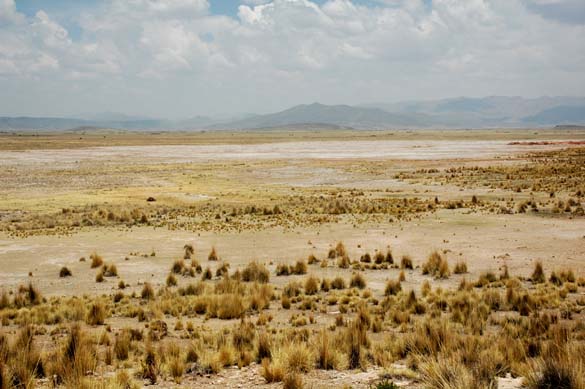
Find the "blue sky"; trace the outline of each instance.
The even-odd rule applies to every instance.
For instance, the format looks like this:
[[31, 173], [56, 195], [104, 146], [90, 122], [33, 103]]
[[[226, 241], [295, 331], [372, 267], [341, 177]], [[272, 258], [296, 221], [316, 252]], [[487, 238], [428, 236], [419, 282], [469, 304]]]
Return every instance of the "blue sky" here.
[[459, 96], [514, 95], [531, 97], [543, 95], [582, 95], [585, 90], [585, 0], [401, 0], [275, 0], [263, 7], [252, 7], [259, 0], [107, 0], [0, 0], [0, 115], [74, 115], [80, 113], [114, 111], [137, 115], [180, 117], [230, 112], [271, 112], [298, 104], [317, 101], [328, 104], [357, 104], [371, 102], [430, 99]]
[[[18, 10], [32, 17], [40, 8], [49, 12], [60, 13], [65, 12], [69, 13], [73, 10], [79, 10], [94, 7], [101, 3], [97, 0], [16, 0], [16, 5]], [[210, 8], [212, 13], [232, 16], [236, 17], [238, 6], [246, 3], [239, 0], [210, 0]], [[370, 7], [380, 6], [384, 3], [374, 0], [355, 0], [353, 3]], [[327, 0], [314, 0], [315, 3], [322, 5]], [[431, 0], [428, 0], [427, 3], [431, 4]]]
[[[17, 10], [30, 17], [33, 17], [40, 10], [47, 12], [67, 28], [73, 39], [80, 38], [81, 30], [78, 24], [77, 17], [81, 12], [88, 12], [100, 6], [103, 2], [98, 0], [15, 0]], [[239, 0], [209, 0], [210, 13], [217, 15], [224, 15], [232, 17], [237, 17], [238, 7], [245, 3]], [[380, 3], [370, 0], [357, 0], [353, 3], [372, 7], [379, 6]], [[323, 4], [327, 0], [315, 0], [314, 2], [318, 4]]]
[[[16, 6], [18, 10], [29, 16], [33, 16], [40, 8], [50, 13], [56, 14], [72, 14], [80, 10], [86, 10], [98, 6], [101, 2], [98, 0], [16, 0]], [[236, 17], [239, 5], [246, 3], [239, 0], [209, 0], [210, 11], [214, 14], [226, 15]], [[371, 6], [379, 6], [381, 3], [371, 0], [358, 0], [353, 3]], [[315, 0], [314, 2], [318, 4], [323, 4], [327, 0]]]

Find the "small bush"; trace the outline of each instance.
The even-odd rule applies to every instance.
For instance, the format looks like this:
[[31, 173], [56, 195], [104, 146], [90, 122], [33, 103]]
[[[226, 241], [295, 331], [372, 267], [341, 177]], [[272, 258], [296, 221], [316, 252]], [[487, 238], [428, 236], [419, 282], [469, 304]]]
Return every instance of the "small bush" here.
[[394, 382], [386, 380], [383, 380], [383, 381], [376, 383], [373, 389], [399, 389], [399, 388]]
[[468, 271], [466, 262], [462, 261], [461, 261], [457, 263], [454, 269], [454, 274], [463, 274], [468, 272], [466, 271]]
[[103, 264], [103, 258], [95, 252], [90, 255], [91, 263], [91, 268], [97, 268], [102, 266]]
[[166, 285], [169, 287], [176, 286], [177, 284], [177, 280], [174, 274], [170, 272], [166, 279]]
[[219, 257], [216, 251], [215, 247], [212, 247], [212, 249], [208, 256], [208, 260], [211, 261], [218, 261], [219, 259]]
[[544, 273], [543, 266], [541, 261], [536, 261], [535, 265], [534, 270], [531, 276], [531, 281], [534, 283], [543, 283], [547, 280]]
[[413, 264], [411, 256], [405, 255], [401, 257], [401, 263], [400, 268], [403, 269], [413, 269]]
[[313, 367], [313, 354], [308, 345], [304, 342], [295, 342], [284, 346], [281, 350], [284, 364], [290, 372], [308, 373]]
[[351, 262], [349, 257], [346, 255], [339, 257], [338, 261], [337, 259], [337, 264], [339, 268], [345, 269], [349, 268]]
[[286, 374], [283, 380], [283, 389], [302, 389], [303, 387], [303, 382], [300, 374], [299, 374], [295, 372], [291, 372], [287, 374]]
[[402, 282], [406, 280], [406, 279], [405, 275], [404, 270], [401, 270], [399, 274], [399, 282]]
[[101, 270], [99, 270], [96, 275], [96, 282], [101, 283], [105, 281], [104, 276], [103, 269]]
[[141, 294], [142, 299], [149, 300], [151, 300], [155, 298], [155, 293], [153, 288], [151, 284], [147, 282], [146, 282], [143, 287]]
[[156, 384], [159, 371], [158, 368], [158, 361], [156, 353], [154, 349], [150, 343], [147, 343], [145, 353], [144, 361], [142, 365], [142, 377], [150, 381], [152, 385]]
[[182, 273], [184, 268], [185, 268], [185, 264], [184, 260], [180, 259], [181, 260], [175, 260], [171, 268], [171, 272], [175, 274], [180, 274]]
[[267, 383], [281, 382], [284, 378], [285, 374], [285, 369], [280, 363], [272, 362], [267, 358], [262, 360], [261, 365], [262, 366], [261, 373], [262, 377], [266, 380]]
[[432, 252], [422, 268], [422, 273], [434, 276], [438, 278], [447, 278], [450, 273], [447, 261], [438, 251]]
[[241, 276], [243, 281], [247, 282], [251, 282], [268, 283], [269, 281], [269, 272], [264, 265], [260, 264], [256, 262], [250, 262], [242, 272]]
[[106, 310], [103, 304], [98, 302], [92, 304], [87, 314], [86, 319], [86, 323], [89, 325], [103, 325], [106, 317]]
[[208, 266], [202, 273], [201, 279], [204, 281], [207, 280], [211, 280], [213, 276], [213, 274], [210, 268]]
[[338, 276], [339, 277], [334, 278], [332, 282], [331, 283], [331, 288], [334, 289], [345, 289], [346, 287], [346, 285], [344, 279]]
[[389, 280], [387, 283], [385, 288], [385, 292], [384, 292], [386, 296], [396, 295], [402, 290], [401, 285], [402, 284], [398, 281]]
[[368, 253], [366, 253], [360, 257], [360, 262], [367, 263], [371, 263], [372, 261], [371, 255]]
[[104, 265], [102, 269], [103, 275], [106, 277], [116, 277], [118, 274], [117, 268], [115, 264], [111, 264], [109, 265]]
[[306, 279], [304, 286], [304, 290], [305, 294], [309, 295], [313, 295], [319, 292], [319, 280], [315, 277], [311, 276]]
[[289, 266], [285, 264], [278, 264], [276, 268], [276, 275], [279, 276], [287, 276], [291, 274], [291, 271], [290, 266]]
[[364, 289], [366, 286], [366, 281], [362, 274], [360, 273], [354, 273], [351, 278], [350, 281], [350, 287], [353, 288]]
[[194, 249], [193, 245], [189, 244], [185, 244], [184, 247], [184, 259], [191, 259], [191, 258], [194, 254]]
[[320, 262], [319, 259], [314, 255], [312, 254], [308, 257], [307, 261], [308, 265], [316, 264]]
[[322, 331], [319, 337], [317, 346], [318, 350], [317, 363], [317, 367], [321, 369], [327, 370], [336, 369], [340, 369], [342, 361], [342, 357], [339, 355], [338, 351], [335, 347], [334, 342], [330, 339], [328, 334], [326, 331]]
[[217, 316], [219, 319], [226, 320], [241, 318], [245, 310], [244, 304], [241, 296], [233, 294], [227, 294], [220, 297], [219, 304], [217, 312]]
[[377, 264], [381, 264], [385, 261], [385, 257], [383, 253], [379, 251], [375, 254], [374, 258], [374, 262]]
[[270, 341], [270, 337], [265, 333], [261, 333], [258, 337], [258, 340], [256, 350], [257, 354], [256, 361], [262, 361], [265, 359], [272, 359], [272, 346]]
[[291, 270], [292, 274], [301, 275], [306, 274], [307, 272], [307, 265], [305, 261], [303, 260], [298, 260], [292, 268]]
[[130, 331], [123, 330], [115, 337], [114, 348], [114, 353], [117, 359], [121, 361], [128, 359], [129, 355], [131, 340], [131, 336]]
[[64, 277], [68, 277], [72, 276], [72, 272], [66, 267], [65, 266], [61, 268], [59, 273], [59, 277], [64, 278]]
[[330, 259], [334, 259], [338, 257], [342, 257], [347, 255], [346, 252], [345, 246], [342, 242], [338, 242], [335, 248], [330, 250], [329, 249], [328, 258]]

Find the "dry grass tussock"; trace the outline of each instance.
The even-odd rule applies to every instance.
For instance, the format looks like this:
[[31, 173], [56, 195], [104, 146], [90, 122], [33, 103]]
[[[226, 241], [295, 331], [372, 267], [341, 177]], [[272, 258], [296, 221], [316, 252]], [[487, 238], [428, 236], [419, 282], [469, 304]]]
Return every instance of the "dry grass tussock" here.
[[[216, 374], [224, 368], [260, 363], [260, 373], [266, 382], [297, 388], [313, 369], [334, 370], [368, 369], [374, 366], [394, 372], [398, 363], [407, 365], [408, 375], [427, 388], [493, 388], [498, 378], [508, 374], [525, 377], [529, 388], [583, 388], [585, 327], [581, 322], [585, 301], [581, 298], [585, 285], [571, 269], [557, 269], [547, 278], [543, 268], [537, 265], [530, 279], [515, 276], [502, 267], [500, 276], [492, 272], [481, 273], [476, 281], [462, 278], [451, 284], [426, 277], [420, 288], [413, 282], [419, 274], [396, 265], [387, 268], [388, 278], [384, 286], [366, 278], [374, 270], [357, 261], [353, 270], [311, 267], [313, 274], [271, 284], [267, 266], [254, 261], [235, 269], [228, 268], [209, 280], [193, 279], [183, 271], [189, 266], [180, 258], [175, 272], [172, 266], [165, 278], [136, 286], [122, 282], [124, 292], [112, 284], [110, 295], [43, 298], [36, 287], [31, 284], [12, 290], [3, 290], [0, 296], [0, 374], [10, 387], [33, 387], [41, 382], [68, 387], [88, 387], [103, 370], [111, 373], [107, 383], [132, 387], [142, 380], [164, 386], [183, 384], [190, 374]], [[444, 277], [442, 254], [433, 252], [421, 270], [435, 277]], [[370, 264], [387, 259], [377, 251]], [[335, 250], [335, 260], [347, 255], [345, 249]], [[402, 283], [400, 273], [409, 278]], [[219, 261], [212, 270], [223, 267]]]
[[431, 275], [437, 278], [445, 278], [449, 277], [450, 273], [449, 266], [447, 260], [437, 251], [433, 251], [429, 256], [427, 260], [424, 264], [422, 268], [422, 273], [426, 275], [426, 274]]

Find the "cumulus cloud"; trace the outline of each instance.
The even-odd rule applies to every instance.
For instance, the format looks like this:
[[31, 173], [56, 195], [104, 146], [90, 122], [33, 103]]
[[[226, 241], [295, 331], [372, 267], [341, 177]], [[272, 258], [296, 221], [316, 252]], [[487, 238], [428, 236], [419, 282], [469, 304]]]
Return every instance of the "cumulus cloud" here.
[[[433, 0], [378, 0], [373, 7], [349, 0], [329, 0], [321, 4], [308, 0], [243, 0], [234, 17], [212, 14], [208, 0], [110, 0], [79, 15], [75, 20], [81, 31], [75, 38], [47, 12], [41, 10], [31, 17], [18, 13], [13, 0], [0, 0], [0, 105], [15, 112], [23, 112], [22, 102], [13, 98], [16, 90], [29, 90], [32, 98], [27, 100], [31, 112], [39, 108], [66, 113], [78, 111], [120, 110], [137, 113], [144, 112], [164, 116], [186, 116], [210, 112], [274, 110], [302, 102], [348, 103], [461, 95], [518, 94], [580, 94], [585, 88], [585, 49], [581, 41], [585, 28], [575, 17], [583, 9], [581, 0]], [[61, 100], [55, 101], [47, 91], [60, 91]]]

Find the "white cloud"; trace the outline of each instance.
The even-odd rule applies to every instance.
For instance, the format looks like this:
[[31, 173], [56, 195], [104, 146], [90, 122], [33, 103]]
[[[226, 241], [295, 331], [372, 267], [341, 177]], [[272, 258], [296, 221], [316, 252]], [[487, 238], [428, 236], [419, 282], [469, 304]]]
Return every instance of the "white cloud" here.
[[[585, 90], [585, 47], [581, 42], [585, 26], [570, 21], [564, 24], [557, 13], [549, 14], [546, 7], [575, 5], [578, 0], [434, 0], [431, 7], [422, 0], [380, 0], [377, 7], [367, 7], [348, 0], [329, 0], [321, 6], [309, 0], [244, 0], [235, 17], [212, 15], [207, 0], [110, 0], [78, 16], [81, 35], [75, 38], [47, 12], [41, 11], [29, 18], [17, 12], [13, 0], [0, 0], [0, 106], [13, 111], [23, 111], [12, 97], [16, 90], [31, 90], [33, 109], [84, 111], [118, 110], [155, 115], [191, 115], [213, 111], [263, 111], [279, 109], [291, 104], [317, 100], [332, 103], [438, 97], [447, 95], [534, 94], [578, 94]], [[44, 100], [42, 90], [61, 90], [62, 101]]]

